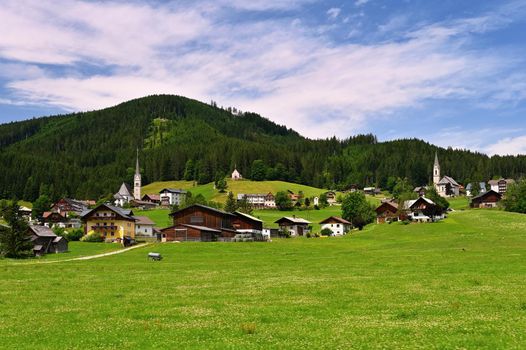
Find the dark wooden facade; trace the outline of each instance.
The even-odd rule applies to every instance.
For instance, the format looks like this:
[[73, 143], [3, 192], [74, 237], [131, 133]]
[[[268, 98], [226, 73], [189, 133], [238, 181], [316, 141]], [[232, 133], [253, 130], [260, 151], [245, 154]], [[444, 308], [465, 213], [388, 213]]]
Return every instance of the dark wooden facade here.
[[222, 235], [222, 231], [200, 226], [179, 224], [161, 230], [161, 240], [166, 242], [175, 241], [205, 241], [203, 242], [217, 241]]
[[235, 212], [235, 217], [232, 222], [234, 229], [239, 230], [253, 230], [262, 231], [263, 227], [263, 222], [260, 220], [249, 215], [243, 213], [237, 212]]
[[202, 205], [193, 205], [175, 212], [169, 215], [173, 218], [173, 225], [184, 224], [207, 227], [218, 230], [225, 229], [233, 229], [233, 221], [236, 217], [236, 215]]
[[481, 194], [473, 198], [470, 204], [471, 208], [493, 208], [497, 206], [498, 202], [500, 202], [502, 198], [501, 194], [496, 192], [496, 191], [491, 190], [489, 191]]
[[391, 202], [383, 202], [380, 206], [376, 208], [377, 222], [379, 224], [391, 221], [397, 221], [398, 219], [398, 207], [397, 203]]
[[31, 237], [31, 241], [33, 244], [33, 251], [36, 256], [40, 256], [51, 253], [60, 253], [68, 251], [68, 241], [64, 237], [60, 237], [54, 234], [52, 230], [44, 226], [33, 225], [29, 227], [29, 234]]

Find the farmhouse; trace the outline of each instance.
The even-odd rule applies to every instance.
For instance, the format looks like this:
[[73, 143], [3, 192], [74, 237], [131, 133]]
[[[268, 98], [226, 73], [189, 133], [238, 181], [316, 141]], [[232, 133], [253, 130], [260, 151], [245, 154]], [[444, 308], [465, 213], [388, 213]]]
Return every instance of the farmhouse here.
[[136, 236], [140, 236], [153, 237], [155, 236], [155, 227], [154, 229], [155, 224], [151, 219], [145, 216], [134, 216], [135, 220], [136, 220], [135, 225], [135, 232]]
[[69, 228], [81, 228], [81, 221], [77, 218], [69, 218], [66, 212], [47, 211], [43, 213], [42, 220], [44, 226], [52, 228], [54, 227]]
[[337, 203], [337, 196], [336, 192], [332, 191], [327, 191], [326, 194], [327, 203], [331, 206]]
[[62, 198], [53, 204], [50, 211], [53, 212], [63, 213], [67, 216], [74, 215], [80, 216], [83, 212], [87, 210], [89, 206], [96, 204], [92, 201], [82, 201], [74, 199]]
[[196, 204], [171, 213], [170, 215], [173, 219], [173, 226], [161, 230], [162, 241], [186, 240], [201, 241], [208, 241], [227, 240], [235, 236], [236, 231], [233, 225], [234, 221], [237, 217], [235, 214], [229, 213], [203, 205]]
[[423, 197], [419, 197], [418, 199], [405, 201], [403, 206], [404, 214], [403, 216], [413, 221], [422, 222], [431, 222], [442, 219], [444, 218], [444, 214], [434, 202], [427, 198]]
[[399, 204], [394, 201], [383, 201], [376, 209], [377, 219], [377, 223], [380, 224], [387, 222], [399, 221], [398, 220], [398, 205]]
[[160, 193], [159, 197], [160, 199], [161, 205], [166, 206], [181, 205], [185, 199], [186, 197], [186, 191], [181, 189], [177, 189], [165, 188], [158, 193]]
[[31, 236], [31, 240], [34, 246], [33, 251], [36, 256], [41, 256], [45, 254], [52, 253], [60, 253], [68, 251], [68, 241], [64, 237], [60, 237], [55, 234], [50, 228], [43, 226], [33, 225], [29, 225], [29, 233]]
[[276, 208], [275, 196], [270, 192], [265, 196], [265, 205], [264, 203], [265, 208]]
[[476, 184], [470, 183], [468, 184], [465, 189], [466, 191], [466, 195], [468, 196], [472, 196], [472, 190], [474, 185], [477, 186], [478, 186], [478, 193], [481, 194], [486, 192], [486, 184], [485, 182], [481, 182], [479, 183], [474, 183]]
[[495, 180], [491, 180], [490, 179], [489, 184], [492, 190], [502, 195], [506, 193], [510, 185], [515, 183], [515, 180], [511, 179], [507, 179], [501, 178], [502, 179]]
[[425, 196], [427, 192], [427, 186], [417, 186], [419, 187], [414, 187], [416, 188], [412, 191], [418, 194], [418, 196]]
[[87, 211], [80, 217], [84, 224], [85, 235], [92, 231], [100, 233], [104, 238], [109, 239], [121, 240], [127, 237], [135, 238], [135, 224], [137, 220], [133, 217], [133, 212], [129, 209], [125, 209], [105, 204], [101, 204], [95, 208]]
[[146, 194], [140, 199], [144, 202], [147, 202], [156, 204], [160, 204], [160, 195], [158, 194]]
[[232, 224], [237, 233], [248, 233], [261, 234], [263, 230], [263, 221], [251, 215], [238, 211], [233, 214], [237, 217], [233, 219]]
[[243, 194], [241, 193], [237, 195], [237, 202], [242, 201], [245, 197], [247, 201], [252, 207], [259, 209], [264, 208], [265, 204], [265, 199], [266, 195], [264, 194]]
[[22, 217], [27, 221], [31, 221], [32, 210], [29, 208], [24, 206], [20, 206], [18, 212], [21, 217]]
[[309, 225], [312, 223], [304, 219], [294, 216], [292, 217], [283, 217], [276, 221], [281, 231], [290, 233], [291, 236], [302, 236], [310, 231]]
[[322, 230], [328, 229], [332, 231], [332, 236], [339, 236], [344, 235], [352, 229], [352, 223], [340, 217], [332, 216], [320, 222]]
[[363, 190], [364, 193], [368, 195], [373, 195], [373, 196], [381, 193], [381, 190], [375, 187], [365, 187]]
[[471, 208], [492, 208], [496, 207], [498, 203], [502, 199], [502, 195], [494, 190], [490, 190], [472, 198], [470, 205]]

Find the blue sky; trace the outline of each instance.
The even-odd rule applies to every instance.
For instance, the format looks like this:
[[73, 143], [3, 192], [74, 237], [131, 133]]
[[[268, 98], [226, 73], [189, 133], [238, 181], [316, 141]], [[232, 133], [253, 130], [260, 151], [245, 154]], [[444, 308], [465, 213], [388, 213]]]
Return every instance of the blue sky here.
[[256, 112], [312, 138], [335, 136], [343, 138], [358, 133], [373, 133], [383, 140], [414, 136], [445, 147], [466, 148], [492, 154], [526, 154], [526, 0], [492, 1], [355, 0], [347, 1], [288, 0], [99, 1], [51, 0], [38, 1], [4, 0], [0, 13], [0, 121], [5, 122], [58, 113], [98, 109], [150, 94], [163, 93], [176, 94]]

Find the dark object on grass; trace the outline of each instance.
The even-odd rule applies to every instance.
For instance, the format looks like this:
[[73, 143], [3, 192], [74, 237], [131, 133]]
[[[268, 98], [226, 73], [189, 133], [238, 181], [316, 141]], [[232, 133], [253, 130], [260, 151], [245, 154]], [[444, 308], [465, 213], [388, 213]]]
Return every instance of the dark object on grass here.
[[158, 261], [162, 260], [163, 256], [159, 253], [150, 252], [148, 255], [148, 257], [149, 259], [154, 261]]

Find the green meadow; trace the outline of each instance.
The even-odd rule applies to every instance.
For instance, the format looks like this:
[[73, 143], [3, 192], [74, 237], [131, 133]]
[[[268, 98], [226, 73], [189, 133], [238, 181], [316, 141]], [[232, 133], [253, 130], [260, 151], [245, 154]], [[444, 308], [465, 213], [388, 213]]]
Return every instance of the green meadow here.
[[[94, 260], [31, 264], [0, 260], [0, 348], [37, 349], [330, 349], [524, 349], [526, 343], [526, 216], [494, 210], [468, 210], [454, 212], [443, 222], [431, 224], [402, 224], [370, 225], [345, 237], [278, 239], [268, 243], [184, 243], [158, 244]], [[149, 251], [161, 252], [165, 259], [159, 262], [150, 261], [145, 257]], [[99, 250], [90, 243], [72, 244], [72, 250]]]

